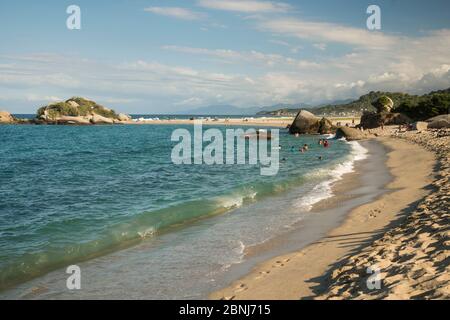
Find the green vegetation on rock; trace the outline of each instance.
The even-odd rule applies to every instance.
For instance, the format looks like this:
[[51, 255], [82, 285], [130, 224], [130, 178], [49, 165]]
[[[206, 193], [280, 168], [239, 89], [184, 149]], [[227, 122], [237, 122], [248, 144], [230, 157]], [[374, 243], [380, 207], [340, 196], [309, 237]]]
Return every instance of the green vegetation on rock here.
[[[302, 108], [302, 110], [306, 110], [318, 116], [327, 116], [325, 117], [335, 116], [339, 117], [346, 116], [357, 116], [361, 115], [365, 112], [376, 112], [377, 110], [375, 106], [377, 101], [384, 105], [388, 105], [388, 98], [392, 100], [394, 107], [393, 112], [405, 114], [414, 120], [424, 120], [440, 114], [448, 114], [450, 107], [450, 88], [448, 89], [434, 92], [421, 96], [395, 92], [371, 92], [362, 96], [357, 100], [351, 102], [340, 104], [332, 104], [309, 108]], [[262, 112], [259, 114], [276, 115], [296, 115], [301, 108], [296, 109], [284, 109], [268, 112]]]
[[450, 87], [449, 89], [438, 91], [432, 92], [426, 95], [420, 96], [414, 96], [414, 98], [405, 100], [395, 108], [395, 112], [399, 112], [405, 114], [414, 120], [426, 120], [433, 117], [444, 114], [448, 114], [450, 110]]
[[107, 108], [87, 99], [79, 97], [73, 97], [63, 102], [59, 102], [47, 105], [42, 107], [38, 109], [37, 114], [37, 118], [47, 115], [48, 118], [53, 119], [63, 116], [86, 116], [90, 115], [95, 114], [108, 118], [113, 119], [117, 119], [118, 115], [115, 111]]

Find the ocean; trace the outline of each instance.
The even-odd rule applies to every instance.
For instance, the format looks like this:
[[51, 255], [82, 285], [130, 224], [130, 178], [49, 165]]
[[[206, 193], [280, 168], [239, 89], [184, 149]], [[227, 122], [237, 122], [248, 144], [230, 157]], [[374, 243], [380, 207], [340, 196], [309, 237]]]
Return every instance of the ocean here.
[[[331, 184], [353, 170], [354, 162], [365, 158], [367, 150], [355, 142], [332, 140], [330, 149], [318, 145], [319, 136], [292, 137], [280, 129], [280, 170], [276, 176], [261, 176], [259, 165], [174, 165], [171, 160], [171, 150], [176, 143], [170, 140], [172, 131], [181, 127], [192, 131], [192, 126], [153, 125], [127, 126], [52, 126], [0, 125], [0, 292], [13, 291], [15, 296], [33, 298], [120, 298], [181, 299], [202, 298], [223, 279], [229, 267], [244, 262], [246, 249], [283, 234], [309, 214], [314, 204], [332, 195]], [[72, 264], [81, 265], [83, 291], [67, 292], [65, 268]], [[303, 154], [296, 150], [305, 144], [310, 144], [310, 150]], [[223, 131], [226, 127], [216, 126]]]

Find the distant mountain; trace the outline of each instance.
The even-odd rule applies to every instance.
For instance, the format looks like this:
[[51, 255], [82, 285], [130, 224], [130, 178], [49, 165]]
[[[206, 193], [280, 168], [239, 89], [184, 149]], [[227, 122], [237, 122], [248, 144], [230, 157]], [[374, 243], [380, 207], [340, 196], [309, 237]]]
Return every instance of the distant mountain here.
[[[359, 116], [366, 111], [375, 111], [372, 102], [383, 96], [388, 96], [393, 100], [395, 108], [402, 112], [412, 115], [413, 119], [415, 114], [424, 113], [421, 118], [434, 113], [439, 114], [443, 112], [442, 110], [448, 110], [449, 106], [450, 88], [447, 89], [435, 91], [421, 96], [408, 94], [399, 92], [371, 92], [362, 96], [356, 100], [351, 99], [334, 101], [316, 106], [313, 106], [301, 103], [297, 104], [279, 104], [263, 107], [256, 107], [242, 108], [230, 105], [222, 105], [210, 106], [187, 111], [179, 114], [190, 115], [243, 115], [250, 116], [254, 115], [267, 116], [295, 116], [301, 108], [320, 116]], [[433, 112], [426, 112], [418, 111], [417, 106], [420, 106], [421, 109], [434, 108]]]
[[394, 101], [394, 110], [408, 115], [411, 119], [418, 120], [426, 119], [441, 114], [447, 114], [450, 109], [450, 88], [442, 90], [435, 91], [419, 96], [396, 92], [371, 92], [354, 101], [350, 100], [339, 101], [311, 108], [283, 108], [277, 110], [267, 111], [263, 111], [258, 114], [263, 115], [274, 115], [295, 116], [300, 109], [304, 109], [311, 112], [316, 115], [321, 116], [341, 117], [350, 116], [359, 116], [366, 111], [376, 111], [372, 104], [373, 102], [383, 96], [388, 96]]
[[304, 109], [311, 112], [316, 115], [321, 116], [347, 116], [360, 115], [365, 111], [376, 111], [372, 104], [373, 101], [384, 95], [388, 95], [393, 100], [395, 105], [397, 106], [404, 102], [409, 100], [414, 97], [408, 94], [402, 93], [378, 92], [371, 92], [355, 100], [347, 100], [335, 101], [331, 103], [308, 108], [304, 108], [283, 109], [271, 111], [260, 112], [260, 114], [273, 115], [278, 115], [295, 116], [300, 109]]
[[245, 107], [247, 108], [232, 106], [234, 105], [213, 105], [185, 111], [176, 113], [178, 114], [187, 115], [245, 115], [250, 116], [258, 114], [263, 111], [264, 112], [268, 112], [276, 110], [283, 108], [297, 108], [310, 107], [309, 105], [303, 104], [289, 105], [291, 104], [277, 104], [272, 106], [258, 107]]

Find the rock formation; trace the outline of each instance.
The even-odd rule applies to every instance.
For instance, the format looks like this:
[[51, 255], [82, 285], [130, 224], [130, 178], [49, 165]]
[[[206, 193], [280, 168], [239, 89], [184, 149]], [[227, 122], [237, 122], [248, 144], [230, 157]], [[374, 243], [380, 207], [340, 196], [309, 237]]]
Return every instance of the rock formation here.
[[377, 109], [377, 112], [367, 112], [363, 113], [359, 127], [366, 129], [372, 129], [380, 127], [386, 125], [405, 125], [411, 123], [412, 121], [409, 117], [403, 114], [399, 113], [392, 113], [394, 105], [393, 100], [386, 96], [383, 96], [373, 102], [373, 106]]
[[0, 123], [5, 124], [14, 123], [15, 121], [15, 119], [9, 112], [5, 111], [0, 111]]
[[115, 124], [128, 123], [132, 118], [124, 113], [118, 114], [113, 110], [100, 105], [93, 101], [84, 98], [74, 97], [62, 102], [53, 103], [40, 108], [37, 113], [35, 123], [40, 124], [57, 124], [78, 125], [101, 124]]
[[319, 133], [322, 134], [330, 134], [334, 132], [335, 130], [335, 128], [330, 120], [324, 117], [319, 122]]
[[339, 139], [344, 138], [348, 141], [352, 141], [366, 139], [368, 134], [364, 132], [359, 129], [348, 127], [339, 127], [336, 132], [336, 139]]
[[392, 99], [386, 96], [382, 96], [372, 103], [372, 105], [376, 108], [377, 112], [378, 113], [389, 113], [393, 110], [394, 106], [394, 103]]
[[289, 132], [292, 134], [325, 134], [333, 132], [335, 128], [330, 120], [326, 118], [321, 119], [310, 112], [305, 110], [301, 110], [297, 115], [293, 122], [289, 128]]
[[428, 127], [428, 123], [427, 122], [423, 122], [419, 121], [412, 124], [412, 129], [418, 131], [426, 131]]

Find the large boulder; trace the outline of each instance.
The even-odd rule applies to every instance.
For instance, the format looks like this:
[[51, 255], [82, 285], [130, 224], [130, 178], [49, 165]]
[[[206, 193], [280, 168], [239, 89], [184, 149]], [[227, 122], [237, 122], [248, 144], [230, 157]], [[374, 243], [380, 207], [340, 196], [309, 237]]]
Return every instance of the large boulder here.
[[15, 121], [15, 119], [9, 112], [5, 111], [0, 111], [0, 123], [6, 124], [10, 123], [14, 123]]
[[372, 129], [380, 127], [384, 125], [405, 125], [411, 123], [412, 120], [407, 116], [403, 114], [399, 113], [389, 113], [385, 112], [379, 113], [370, 112], [366, 112], [361, 116], [361, 121], [359, 127], [366, 129]]
[[114, 124], [114, 119], [109, 118], [105, 117], [102, 116], [94, 113], [94, 115], [93, 113], [90, 119], [90, 122], [93, 124]]
[[122, 122], [130, 121], [132, 120], [130, 116], [126, 114], [122, 113], [119, 113], [117, 118], [118, 118], [119, 121], [124, 121]]
[[392, 99], [386, 96], [382, 96], [372, 103], [372, 105], [377, 109], [377, 113], [390, 113], [392, 110], [394, 106], [394, 103]]
[[349, 127], [339, 127], [336, 132], [336, 139], [339, 139], [344, 138], [348, 141], [352, 141], [366, 139], [368, 135], [364, 132], [358, 129]]
[[412, 124], [412, 129], [418, 131], [426, 131], [428, 127], [428, 123], [426, 122], [419, 121]]
[[427, 120], [425, 120], [425, 121], [430, 123], [436, 121], [440, 120], [444, 120], [450, 122], [450, 114], [446, 114], [442, 115], [436, 116]]
[[428, 128], [431, 129], [441, 129], [450, 128], [450, 121], [449, 121], [445, 119], [440, 119], [442, 120], [434, 120], [433, 122], [429, 123], [428, 124]]
[[319, 130], [320, 124], [320, 119], [310, 112], [305, 110], [301, 110], [297, 115], [289, 129], [290, 134], [317, 134]]
[[56, 122], [59, 124], [76, 125], [87, 125], [91, 124], [90, 118], [89, 117], [75, 116], [62, 116], [58, 118], [57, 118]]
[[335, 128], [332, 123], [332, 121], [324, 117], [319, 122], [319, 126], [318, 133], [323, 134], [329, 134], [333, 132], [334, 132]]

